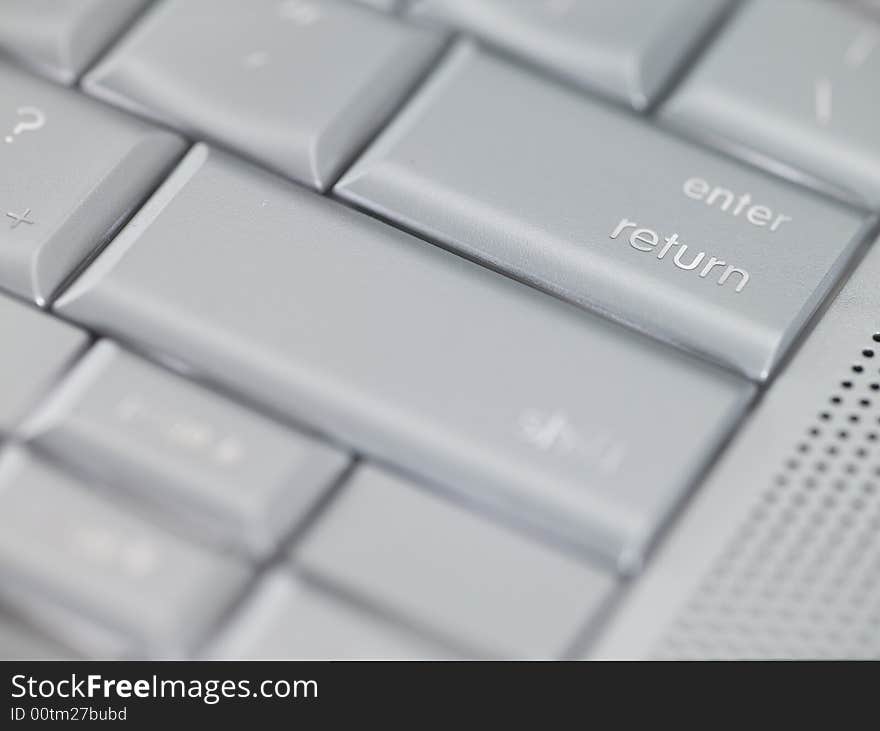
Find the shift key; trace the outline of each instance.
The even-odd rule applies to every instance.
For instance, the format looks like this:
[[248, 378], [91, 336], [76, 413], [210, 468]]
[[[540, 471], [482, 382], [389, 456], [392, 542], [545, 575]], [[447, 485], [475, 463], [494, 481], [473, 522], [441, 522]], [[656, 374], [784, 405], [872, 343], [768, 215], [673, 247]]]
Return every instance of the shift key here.
[[412, 102], [335, 187], [337, 195], [439, 243], [576, 304], [596, 310], [654, 336], [697, 352], [756, 380], [765, 379], [841, 273], [862, 237], [864, 221], [860, 213], [680, 140], [642, 120], [534, 78], [466, 44], [458, 46]]
[[589, 314], [205, 146], [198, 144], [133, 220], [56, 305], [64, 316], [189, 365], [194, 371], [291, 420], [304, 423], [361, 453], [396, 465], [476, 501], [493, 504], [567, 540], [625, 562], [640, 555], [656, 529], [736, 421], [752, 391], [748, 382]]

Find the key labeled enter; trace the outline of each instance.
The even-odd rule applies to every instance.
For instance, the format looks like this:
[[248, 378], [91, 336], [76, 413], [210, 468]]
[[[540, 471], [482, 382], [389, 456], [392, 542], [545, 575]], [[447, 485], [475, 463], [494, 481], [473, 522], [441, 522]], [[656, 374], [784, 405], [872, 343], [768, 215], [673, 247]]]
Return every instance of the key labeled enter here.
[[465, 43], [457, 47], [409, 105], [334, 188], [337, 195], [442, 245], [583, 307], [587, 307], [760, 380], [768, 376], [807, 319], [828, 292], [862, 237], [864, 216], [850, 208], [683, 142], [646, 122], [561, 88], [555, 88]]

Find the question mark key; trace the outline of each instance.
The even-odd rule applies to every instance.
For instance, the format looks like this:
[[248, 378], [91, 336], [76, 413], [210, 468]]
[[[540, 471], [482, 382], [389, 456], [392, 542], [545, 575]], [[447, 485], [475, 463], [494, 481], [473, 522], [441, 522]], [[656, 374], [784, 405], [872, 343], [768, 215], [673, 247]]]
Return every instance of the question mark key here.
[[182, 150], [182, 142], [178, 136], [104, 106], [76, 92], [38, 79], [11, 67], [0, 65], [0, 288], [40, 305], [45, 305], [69, 275], [91, 254], [97, 242], [107, 239], [122, 216], [146, 197]]

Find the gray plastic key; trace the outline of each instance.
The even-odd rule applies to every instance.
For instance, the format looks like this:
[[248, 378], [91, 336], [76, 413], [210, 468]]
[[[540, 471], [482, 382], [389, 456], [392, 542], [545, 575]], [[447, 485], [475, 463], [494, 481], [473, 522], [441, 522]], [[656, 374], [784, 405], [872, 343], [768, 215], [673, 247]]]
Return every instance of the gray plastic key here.
[[135, 638], [144, 652], [169, 656], [181, 654], [197, 642], [243, 588], [248, 571], [232, 559], [211, 553], [157, 527], [97, 495], [79, 481], [35, 460], [19, 448], [7, 448], [0, 457], [0, 575], [4, 586], [20, 582]]
[[746, 382], [703, 365], [604, 320], [578, 310], [203, 145], [199, 144], [57, 305], [63, 315], [191, 364], [211, 379], [355, 447], [499, 504], [580, 544], [598, 547], [614, 557], [640, 551], [727, 430], [734, 424], [751, 391]]
[[880, 0], [843, 0], [844, 3], [860, 9], [867, 13], [873, 13], [873, 17], [880, 19]]
[[840, 4], [816, 0], [757, 0], [746, 5], [664, 108], [661, 115], [668, 122], [751, 159], [753, 151], [793, 168], [790, 174], [806, 173], [815, 185], [830, 184], [836, 193], [880, 207], [880, 24]]
[[[405, 25], [343, 0], [251, 0], [171, 0], [158, 6], [112, 55], [86, 77], [85, 88], [97, 96], [242, 151], [272, 169], [322, 190], [332, 182], [363, 142], [382, 123], [440, 50], [439, 35]], [[203, 28], [207, 17], [211, 18], [210, 33]]]
[[44, 587], [33, 586], [13, 578], [0, 583], [0, 599], [13, 615], [25, 618], [31, 627], [49, 637], [63, 639], [64, 645], [78, 657], [92, 659], [122, 659], [136, 656], [139, 651], [137, 641], [132, 638], [126, 630], [110, 626], [83, 613], [80, 609], [59, 601], [56, 592], [46, 592]]
[[0, 5], [0, 55], [6, 54], [21, 63], [62, 83], [72, 83], [145, 4], [145, 0], [4, 0]]
[[349, 0], [351, 1], [371, 7], [384, 12], [395, 12], [405, 5], [408, 0]]
[[726, 0], [550, 0], [415, 0], [410, 11], [416, 16], [440, 21], [476, 34], [495, 44], [535, 62], [581, 86], [616, 98], [638, 109], [643, 109], [650, 104], [727, 4]]
[[701, 353], [759, 380], [766, 377], [834, 282], [861, 238], [863, 218], [849, 209], [679, 141], [634, 118], [529, 77], [463, 44], [334, 189], [340, 196], [562, 298], [591, 307], [646, 332]]
[[363, 466], [305, 538], [294, 554], [303, 570], [412, 622], [483, 656], [554, 658], [563, 654], [568, 644], [608, 597], [614, 585], [613, 576], [502, 527], [493, 524], [406, 481], [370, 466]]
[[87, 342], [87, 335], [78, 329], [0, 294], [0, 341], [4, 343], [0, 360], [0, 436], [10, 433], [62, 373], [67, 365]]
[[165, 507], [167, 515], [203, 531], [208, 538], [259, 557], [273, 550], [347, 465], [346, 455], [310, 438], [284, 428], [240, 406], [130, 355], [104, 340], [90, 351], [36, 415], [21, 429], [22, 433], [62, 460], [133, 492], [138, 498]]
[[375, 659], [411, 659], [424, 660], [450, 657], [449, 651], [335, 598], [295, 577], [289, 571], [277, 570], [264, 579], [233, 621], [210, 650], [210, 657], [221, 660], [289, 660], [293, 659], [340, 660]]
[[17, 660], [66, 660], [73, 659], [74, 655], [72, 651], [57, 644], [31, 627], [20, 618], [6, 613], [0, 606], [0, 661]]
[[182, 143], [175, 135], [149, 127], [73, 92], [29, 76], [0, 63], [0, 203], [0, 287], [44, 305], [67, 276], [102, 243], [114, 227], [143, 199], [182, 150]]

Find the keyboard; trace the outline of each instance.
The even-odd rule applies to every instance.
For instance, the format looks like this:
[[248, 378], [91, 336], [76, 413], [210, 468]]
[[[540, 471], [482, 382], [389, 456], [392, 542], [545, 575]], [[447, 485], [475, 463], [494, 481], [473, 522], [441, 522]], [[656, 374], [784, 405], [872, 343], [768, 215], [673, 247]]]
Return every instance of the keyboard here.
[[880, 9], [870, 0], [210, 0], [2, 0], [0, 17], [0, 333], [6, 343], [0, 365], [0, 658], [567, 658], [584, 657], [727, 448], [787, 374], [787, 364], [876, 238], [880, 191]]

